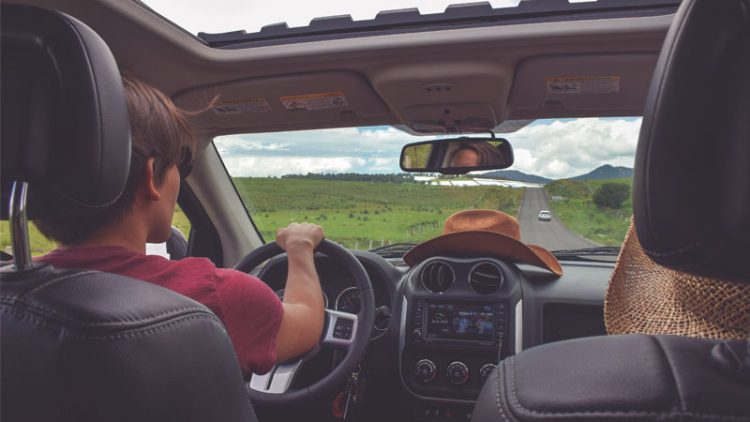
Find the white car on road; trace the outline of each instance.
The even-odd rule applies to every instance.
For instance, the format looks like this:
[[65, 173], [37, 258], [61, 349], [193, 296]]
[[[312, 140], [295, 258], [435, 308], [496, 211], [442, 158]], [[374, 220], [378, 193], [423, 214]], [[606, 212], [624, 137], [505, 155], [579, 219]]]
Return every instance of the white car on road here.
[[550, 211], [546, 210], [541, 210], [538, 215], [538, 220], [541, 221], [551, 221], [552, 217], [552, 215]]

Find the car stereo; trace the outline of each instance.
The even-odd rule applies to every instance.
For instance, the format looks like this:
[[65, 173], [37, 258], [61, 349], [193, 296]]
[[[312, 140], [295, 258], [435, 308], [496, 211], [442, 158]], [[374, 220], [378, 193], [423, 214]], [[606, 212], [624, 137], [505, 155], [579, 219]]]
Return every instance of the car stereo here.
[[415, 304], [411, 322], [411, 339], [413, 343], [468, 344], [492, 346], [501, 344], [505, 333], [506, 317], [506, 303], [451, 302], [419, 300]]

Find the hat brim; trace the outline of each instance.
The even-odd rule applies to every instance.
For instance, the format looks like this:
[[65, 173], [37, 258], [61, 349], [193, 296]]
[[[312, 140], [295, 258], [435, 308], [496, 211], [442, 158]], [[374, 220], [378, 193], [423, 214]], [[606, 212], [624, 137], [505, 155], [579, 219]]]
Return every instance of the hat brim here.
[[432, 256], [468, 257], [481, 256], [489, 256], [508, 259], [514, 262], [526, 263], [546, 269], [558, 276], [562, 276], [562, 268], [556, 258], [547, 250], [539, 246], [526, 244], [514, 238], [493, 232], [479, 231], [465, 231], [442, 235], [419, 244], [412, 248], [404, 257], [404, 261], [412, 266]]
[[668, 269], [653, 262], [643, 251], [632, 224], [625, 239], [606, 294], [604, 312], [606, 330], [610, 334], [656, 334], [725, 339], [744, 339], [747, 335], [747, 328], [750, 323], [750, 284], [717, 280]]

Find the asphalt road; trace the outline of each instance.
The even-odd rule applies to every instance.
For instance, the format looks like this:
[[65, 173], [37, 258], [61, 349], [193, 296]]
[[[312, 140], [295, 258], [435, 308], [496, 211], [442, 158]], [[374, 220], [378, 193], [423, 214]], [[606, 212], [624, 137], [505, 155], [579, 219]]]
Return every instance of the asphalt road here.
[[538, 214], [540, 210], [550, 210], [545, 192], [542, 188], [525, 188], [519, 216], [522, 241], [528, 243], [541, 246], [551, 251], [566, 249], [575, 249], [593, 247], [597, 245], [569, 231], [553, 212], [552, 221], [538, 221]]

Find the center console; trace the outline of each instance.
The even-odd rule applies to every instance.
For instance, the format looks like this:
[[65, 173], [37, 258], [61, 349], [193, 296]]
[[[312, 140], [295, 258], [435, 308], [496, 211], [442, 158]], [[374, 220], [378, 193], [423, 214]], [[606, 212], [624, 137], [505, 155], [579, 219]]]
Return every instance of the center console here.
[[521, 289], [516, 268], [494, 259], [461, 259], [440, 257], [427, 260], [415, 267], [406, 281], [401, 313], [400, 372], [403, 385], [419, 404], [416, 414], [421, 419], [446, 419], [428, 416], [454, 411], [456, 404], [474, 402], [484, 382], [500, 360], [520, 349], [520, 325]]

